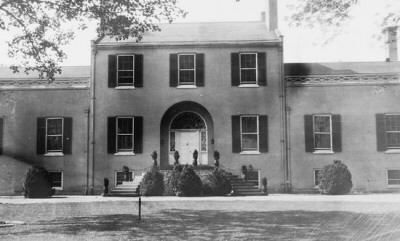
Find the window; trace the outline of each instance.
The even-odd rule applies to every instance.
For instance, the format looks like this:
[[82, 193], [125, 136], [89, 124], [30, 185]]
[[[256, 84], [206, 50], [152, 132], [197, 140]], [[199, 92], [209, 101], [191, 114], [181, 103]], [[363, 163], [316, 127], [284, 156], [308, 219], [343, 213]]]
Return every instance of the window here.
[[385, 118], [385, 124], [386, 138], [387, 148], [390, 149], [400, 149], [400, 115], [386, 115]]
[[400, 170], [387, 170], [388, 178], [388, 185], [400, 185]]
[[384, 151], [388, 153], [399, 153], [400, 147], [400, 114], [376, 114], [377, 146], [377, 151]]
[[255, 53], [252, 53], [231, 53], [231, 76], [232, 86], [245, 87], [252, 87], [267, 86], [267, 72], [266, 52], [259, 52]]
[[63, 150], [63, 119], [61, 118], [47, 118], [46, 121], [46, 152], [62, 152]]
[[126, 116], [119, 117], [108, 117], [107, 126], [107, 153], [111, 154], [120, 155], [134, 155], [134, 153], [142, 153], [143, 149], [143, 117], [139, 116], [132, 117]]
[[68, 154], [72, 153], [72, 117], [41, 117], [37, 119], [37, 154], [49, 156], [54, 156]]
[[134, 56], [132, 55], [121, 55], [117, 56], [117, 85], [120, 86], [133, 86], [134, 84]]
[[133, 89], [143, 87], [143, 54], [121, 54], [117, 55], [108, 55], [108, 88], [127, 89]]
[[313, 170], [314, 178], [314, 185], [315, 187], [319, 186], [319, 175], [322, 170], [323, 169], [315, 169]]
[[257, 54], [255, 53], [241, 53], [240, 56], [240, 83], [243, 84], [257, 84], [257, 78], [258, 80], [257, 71]]
[[134, 132], [133, 133], [134, 127], [133, 128], [134, 123], [134, 119], [131, 117], [118, 117], [117, 120], [116, 131], [117, 135], [116, 133], [117, 152], [133, 152]]
[[316, 115], [313, 117], [314, 125], [313, 123], [314, 129], [314, 149], [317, 150], [331, 150], [332, 148], [332, 134], [331, 129], [332, 131], [331, 122], [331, 116], [329, 115]]
[[304, 118], [305, 144], [305, 151], [310, 152], [316, 154], [330, 154], [342, 151], [341, 126], [341, 116], [333, 114], [316, 114], [312, 115], [305, 115]]
[[249, 154], [253, 154], [268, 153], [268, 116], [264, 115], [236, 115], [232, 117], [232, 153]]
[[52, 187], [56, 189], [57, 190], [62, 190], [63, 188], [63, 173], [61, 172], [54, 172], [50, 171], [49, 174], [51, 178], [52, 182]]
[[185, 88], [194, 88], [201, 87], [205, 85], [204, 76], [204, 58], [205, 58], [203, 53], [176, 53], [174, 54], [170, 54], [170, 87]]
[[[122, 185], [122, 184], [125, 180], [125, 176], [124, 172], [117, 171], [115, 174], [115, 186]], [[128, 176], [128, 180], [131, 181], [133, 180], [133, 172], [131, 171], [129, 171]]]
[[196, 73], [195, 66], [195, 55], [193, 54], [179, 54], [178, 57], [178, 63], [179, 69], [178, 73], [179, 77], [179, 85], [195, 85], [195, 79]]
[[259, 134], [258, 125], [258, 116], [241, 116], [241, 147], [242, 151], [258, 151], [258, 132]]

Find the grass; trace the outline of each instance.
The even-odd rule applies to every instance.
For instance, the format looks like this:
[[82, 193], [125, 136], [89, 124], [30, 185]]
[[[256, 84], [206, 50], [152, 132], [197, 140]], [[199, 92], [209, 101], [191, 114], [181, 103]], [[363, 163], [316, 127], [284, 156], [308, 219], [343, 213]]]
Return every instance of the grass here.
[[[338, 204], [326, 203], [247, 201], [171, 201], [143, 202], [143, 214], [141, 223], [137, 217], [137, 203], [126, 201], [115, 201], [111, 202], [71, 203], [33, 204], [0, 204], [0, 217], [6, 220], [16, 220], [28, 222], [27, 224], [13, 227], [0, 229], [0, 240], [127, 240], [131, 239], [140, 240], [400, 240], [400, 212], [394, 203], [392, 207], [377, 203], [373, 212], [368, 212], [372, 204], [358, 203], [344, 203]], [[381, 206], [386, 206], [382, 211], [377, 210]]]

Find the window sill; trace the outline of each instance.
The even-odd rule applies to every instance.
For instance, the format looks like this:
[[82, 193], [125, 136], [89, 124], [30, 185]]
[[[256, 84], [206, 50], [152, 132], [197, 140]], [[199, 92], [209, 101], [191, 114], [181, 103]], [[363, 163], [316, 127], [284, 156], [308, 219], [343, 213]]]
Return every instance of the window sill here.
[[262, 154], [258, 151], [243, 151], [239, 153], [242, 155], [258, 155]]
[[400, 149], [388, 149], [390, 150], [386, 150], [385, 153], [388, 154], [400, 154]]
[[318, 154], [316, 155], [323, 154], [321, 155], [326, 154], [334, 154], [334, 152], [330, 150], [316, 150], [318, 151], [314, 151], [313, 154]]
[[136, 154], [132, 152], [118, 152], [113, 155], [118, 156], [133, 156]]
[[237, 87], [242, 88], [257, 88], [260, 86], [257, 84], [241, 84]]
[[44, 156], [49, 157], [59, 156], [63, 156], [65, 155], [61, 152], [52, 152], [44, 154]]
[[58, 191], [62, 191], [64, 189], [61, 187], [51, 187]]
[[387, 189], [400, 189], [400, 185], [387, 185]]
[[136, 88], [133, 86], [117, 86], [119, 87], [115, 87], [115, 89], [120, 90], [122, 89], [131, 90]]
[[198, 87], [194, 85], [178, 85], [177, 88], [180, 89], [195, 89]]

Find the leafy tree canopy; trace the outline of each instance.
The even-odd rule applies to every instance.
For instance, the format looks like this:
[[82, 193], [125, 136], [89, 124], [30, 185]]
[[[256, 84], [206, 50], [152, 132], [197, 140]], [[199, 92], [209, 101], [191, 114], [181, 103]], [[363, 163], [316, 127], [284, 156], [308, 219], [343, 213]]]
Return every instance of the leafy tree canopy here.
[[24, 67], [24, 72], [37, 71], [40, 77], [52, 80], [55, 74], [62, 72], [59, 64], [67, 57], [62, 48], [74, 38], [74, 31], [63, 27], [65, 23], [75, 23], [79, 30], [87, 28], [86, 22], [92, 20], [97, 21], [97, 33], [99, 37], [103, 36], [107, 33], [117, 40], [121, 40], [130, 37], [137, 37], [138, 42], [145, 31], [159, 31], [157, 24], [161, 21], [171, 22], [178, 17], [185, 16], [185, 12], [177, 6], [177, 0], [0, 0], [0, 30], [15, 33], [13, 39], [8, 42], [8, 55], [12, 58], [20, 60], [18, 65], [10, 66], [15, 72], [19, 71], [19, 66]]
[[[340, 28], [347, 24], [349, 20], [356, 17], [352, 15], [354, 9], [356, 8], [365, 1], [371, 1], [369, 0], [297, 0], [296, 3], [290, 5], [291, 10], [292, 13], [289, 19], [291, 23], [298, 26], [315, 27], [319, 27]], [[399, 26], [400, 22], [400, 1], [396, 0], [379, 0], [378, 3], [386, 9], [383, 11], [376, 10], [375, 16], [370, 17], [377, 17], [379, 28], [384, 32], [389, 27]]]

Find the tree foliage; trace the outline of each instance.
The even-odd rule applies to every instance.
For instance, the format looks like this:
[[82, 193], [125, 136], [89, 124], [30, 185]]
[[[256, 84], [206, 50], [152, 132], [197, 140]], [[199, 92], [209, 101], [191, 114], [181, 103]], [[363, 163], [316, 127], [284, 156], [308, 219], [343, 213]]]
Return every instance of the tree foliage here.
[[[74, 37], [74, 31], [63, 27], [65, 23], [74, 23], [80, 29], [87, 29], [87, 21], [93, 20], [97, 22], [97, 33], [99, 37], [109, 35], [119, 40], [135, 37], [138, 42], [142, 38], [142, 34], [147, 31], [159, 31], [157, 24], [161, 21], [171, 22], [178, 17], [186, 15], [184, 11], [176, 6], [178, 0], [120, 0], [116, 1], [110, 0], [0, 0], [0, 30], [14, 32], [15, 36], [8, 44], [8, 56], [20, 59], [19, 65], [24, 66], [25, 72], [38, 71], [40, 78], [54, 79], [54, 75], [61, 72], [59, 65], [67, 56], [61, 47], [70, 42]], [[15, 72], [19, 71], [18, 65], [11, 66]]]
[[[292, 13], [290, 17], [290, 22], [298, 26], [301, 25], [303, 26], [314, 27], [318, 26], [339, 28], [347, 24], [349, 19], [356, 17], [352, 15], [353, 9], [359, 6], [364, 1], [358, 0], [298, 0], [297, 3], [291, 5]], [[380, 0], [379, 4], [384, 7], [385, 11], [376, 10], [376, 14], [379, 19], [378, 22], [380, 29], [384, 32], [388, 27], [399, 26], [400, 22], [400, 1], [396, 0]]]

